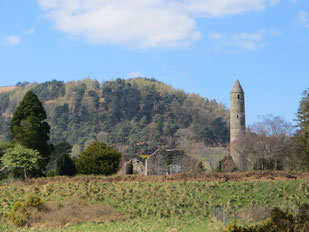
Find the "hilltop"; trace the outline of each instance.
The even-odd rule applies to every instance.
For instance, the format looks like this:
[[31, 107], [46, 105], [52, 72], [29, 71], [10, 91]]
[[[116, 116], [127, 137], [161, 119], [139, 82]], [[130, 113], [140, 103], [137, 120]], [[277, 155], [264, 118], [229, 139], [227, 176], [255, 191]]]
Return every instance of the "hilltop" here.
[[16, 86], [6, 86], [4, 87], [0, 87], [0, 93], [10, 92], [11, 91], [17, 88]]

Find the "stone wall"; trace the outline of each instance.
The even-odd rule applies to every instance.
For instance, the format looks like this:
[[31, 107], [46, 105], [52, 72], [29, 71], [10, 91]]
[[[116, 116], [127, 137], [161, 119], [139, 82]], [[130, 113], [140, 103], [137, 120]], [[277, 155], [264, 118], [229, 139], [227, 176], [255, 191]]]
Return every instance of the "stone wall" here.
[[148, 175], [162, 175], [175, 173], [182, 172], [193, 172], [195, 167], [196, 167], [196, 161], [192, 158], [189, 156], [184, 154], [184, 152], [177, 150], [158, 149], [158, 150], [153, 153], [146, 161], [145, 168], [145, 174]]
[[125, 174], [136, 174], [134, 175], [144, 174], [145, 172], [145, 165], [142, 161], [137, 159], [138, 158], [131, 158], [130, 160], [125, 163]]

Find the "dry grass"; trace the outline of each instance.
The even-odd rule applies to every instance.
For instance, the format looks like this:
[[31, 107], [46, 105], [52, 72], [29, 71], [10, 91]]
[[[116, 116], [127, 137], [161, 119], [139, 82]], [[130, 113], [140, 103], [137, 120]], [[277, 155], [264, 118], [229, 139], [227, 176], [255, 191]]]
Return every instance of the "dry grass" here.
[[3, 181], [2, 185], [18, 184], [19, 185], [42, 185], [46, 184], [69, 183], [99, 183], [122, 182], [168, 182], [181, 181], [204, 182], [241, 182], [264, 181], [284, 180], [301, 179], [309, 180], [309, 173], [303, 173], [280, 171], [251, 171], [249, 172], [221, 173], [217, 172], [213, 172], [194, 174], [181, 173], [169, 175], [154, 176], [134, 175], [117, 175], [108, 177], [102, 176], [87, 176], [81, 175], [73, 177], [73, 178], [62, 176], [43, 178], [36, 178], [30, 179], [23, 181], [13, 180], [9, 180]]
[[269, 217], [270, 217], [270, 212], [272, 208], [268, 208], [264, 207], [256, 208], [248, 207], [250, 208], [245, 208], [241, 210], [241, 211], [237, 213], [237, 218], [240, 218], [246, 221], [247, 222], [253, 222], [265, 220]]
[[62, 202], [50, 202], [41, 207], [37, 209], [33, 209], [30, 220], [27, 226], [34, 228], [52, 228], [61, 227], [74, 224], [88, 222], [96, 223], [110, 221], [114, 221], [123, 219], [124, 217], [116, 211], [113, 207], [109, 206], [105, 206], [101, 204], [86, 204], [82, 201], [77, 199], [72, 199]]
[[0, 87], [0, 93], [11, 91], [15, 89], [16, 88], [18, 87], [15, 86], [9, 86], [5, 87]]

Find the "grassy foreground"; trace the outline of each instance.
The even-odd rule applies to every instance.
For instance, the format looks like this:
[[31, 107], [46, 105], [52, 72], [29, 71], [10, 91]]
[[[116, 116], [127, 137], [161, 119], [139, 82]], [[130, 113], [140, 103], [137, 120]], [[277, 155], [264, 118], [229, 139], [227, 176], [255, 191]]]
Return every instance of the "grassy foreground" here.
[[[44, 211], [36, 212], [36, 219], [29, 224], [30, 228], [19, 228], [24, 231], [148, 231], [222, 231], [224, 224], [231, 223], [235, 218], [241, 223], [249, 224], [268, 218], [268, 210], [274, 207], [295, 211], [298, 205], [302, 203], [309, 203], [309, 178], [283, 180], [262, 181], [256, 180], [235, 182], [216, 180], [209, 182], [203, 181], [199, 178], [179, 178], [170, 176], [170, 180], [156, 182], [153, 178], [141, 177], [143, 179], [127, 180], [99, 177], [55, 178], [48, 178], [26, 182], [20, 182], [2, 183], [0, 187], [0, 215], [2, 219], [0, 223], [0, 231], [13, 231], [18, 230], [8, 222], [6, 215], [12, 212], [12, 207], [16, 201], [24, 201], [30, 196], [38, 196], [50, 207], [62, 209], [48, 214]], [[54, 224], [43, 219], [47, 214], [49, 218], [61, 218]], [[93, 219], [89, 218], [85, 222], [86, 214], [96, 210], [98, 215], [94, 214]], [[78, 219], [77, 211], [85, 213]], [[110, 207], [107, 209], [100, 210], [99, 206]], [[65, 210], [64, 205], [69, 206]], [[225, 178], [232, 179], [231, 176]]]

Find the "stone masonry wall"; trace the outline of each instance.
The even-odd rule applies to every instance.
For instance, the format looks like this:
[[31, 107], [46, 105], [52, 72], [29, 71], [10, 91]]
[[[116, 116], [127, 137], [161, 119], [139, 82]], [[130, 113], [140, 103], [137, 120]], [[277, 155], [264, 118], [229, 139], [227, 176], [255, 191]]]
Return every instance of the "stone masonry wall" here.
[[175, 173], [182, 172], [190, 172], [194, 171], [194, 166], [195, 168], [196, 164], [195, 160], [190, 157], [191, 156], [185, 155], [182, 151], [176, 150], [169, 150], [159, 149], [153, 153], [146, 161], [145, 170], [145, 174], [148, 175], [162, 175]]

